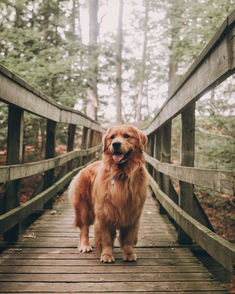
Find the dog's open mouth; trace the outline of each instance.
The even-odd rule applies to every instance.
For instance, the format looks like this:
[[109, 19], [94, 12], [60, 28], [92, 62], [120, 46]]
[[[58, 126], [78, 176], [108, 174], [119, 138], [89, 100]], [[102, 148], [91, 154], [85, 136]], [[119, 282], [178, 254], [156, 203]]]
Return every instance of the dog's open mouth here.
[[132, 150], [128, 151], [128, 152], [124, 154], [119, 152], [115, 152], [112, 157], [113, 157], [113, 159], [116, 164], [120, 164], [125, 162], [128, 158], [128, 157], [130, 154]]

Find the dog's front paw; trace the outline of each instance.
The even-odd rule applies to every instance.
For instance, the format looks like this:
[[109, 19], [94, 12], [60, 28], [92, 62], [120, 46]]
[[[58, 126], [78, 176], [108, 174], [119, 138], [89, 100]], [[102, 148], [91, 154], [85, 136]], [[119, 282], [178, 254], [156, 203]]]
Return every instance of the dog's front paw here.
[[109, 254], [102, 254], [100, 260], [102, 263], [111, 263], [115, 262], [115, 260], [113, 256]]
[[87, 245], [79, 245], [78, 248], [79, 252], [86, 253], [88, 253], [92, 251], [93, 250], [91, 246], [89, 244]]
[[137, 255], [134, 253], [123, 253], [123, 261], [126, 262], [135, 262], [137, 259]]

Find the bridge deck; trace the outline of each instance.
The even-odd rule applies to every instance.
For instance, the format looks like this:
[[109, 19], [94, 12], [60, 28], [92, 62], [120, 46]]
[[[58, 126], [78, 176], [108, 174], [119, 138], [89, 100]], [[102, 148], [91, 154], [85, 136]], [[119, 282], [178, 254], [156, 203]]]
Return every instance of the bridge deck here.
[[53, 211], [49, 211], [39, 218], [21, 237], [17, 245], [7, 248], [0, 256], [0, 293], [7, 293], [130, 293], [170, 293], [226, 293], [225, 289], [217, 282], [213, 280], [209, 272], [191, 252], [188, 248], [181, 248], [176, 241], [176, 232], [167, 217], [159, 214], [154, 200], [149, 196], [146, 202], [141, 224], [139, 240], [137, 247], [138, 261], [134, 263], [122, 263], [120, 248], [115, 248], [116, 263], [109, 265], [100, 263], [98, 251], [87, 254], [77, 253], [77, 230], [72, 227], [73, 211], [66, 199], [63, 203], [58, 200]]

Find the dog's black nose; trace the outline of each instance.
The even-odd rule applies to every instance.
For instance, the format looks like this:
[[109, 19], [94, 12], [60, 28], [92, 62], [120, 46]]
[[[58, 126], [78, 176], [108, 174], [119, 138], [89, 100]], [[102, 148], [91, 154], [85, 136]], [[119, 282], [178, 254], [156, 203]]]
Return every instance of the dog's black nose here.
[[120, 146], [121, 146], [121, 142], [120, 142], [116, 141], [118, 142], [113, 142], [112, 145], [114, 149], [115, 150], [119, 150]]

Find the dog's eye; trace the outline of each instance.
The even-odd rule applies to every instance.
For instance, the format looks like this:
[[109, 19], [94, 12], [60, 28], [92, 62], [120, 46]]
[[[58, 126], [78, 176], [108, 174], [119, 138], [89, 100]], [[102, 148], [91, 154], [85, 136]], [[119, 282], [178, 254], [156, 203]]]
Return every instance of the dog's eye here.
[[113, 135], [109, 137], [111, 138], [109, 139], [114, 139], [116, 137]]
[[124, 134], [123, 137], [125, 138], [129, 138], [131, 137], [127, 134]]

